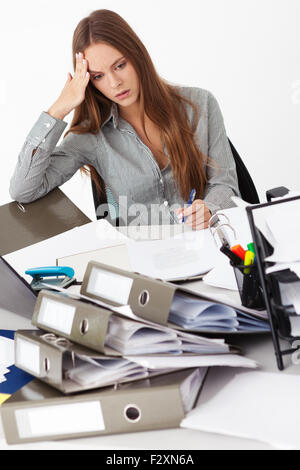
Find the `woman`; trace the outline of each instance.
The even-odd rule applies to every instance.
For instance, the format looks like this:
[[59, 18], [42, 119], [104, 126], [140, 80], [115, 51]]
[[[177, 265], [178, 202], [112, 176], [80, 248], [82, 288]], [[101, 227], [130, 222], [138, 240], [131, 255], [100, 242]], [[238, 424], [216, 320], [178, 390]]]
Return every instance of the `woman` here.
[[[199, 88], [174, 86], [159, 77], [145, 47], [127, 23], [117, 13], [107, 10], [96, 10], [78, 23], [73, 36], [73, 51], [74, 77], [69, 72], [67, 81], [59, 97], [47, 112], [43, 112], [28, 136], [21, 151], [10, 186], [11, 197], [21, 202], [31, 202], [70, 179], [79, 168], [90, 174], [102, 196], [106, 193], [112, 214], [120, 218], [123, 224], [138, 224], [177, 223], [183, 220], [195, 229], [205, 228], [212, 214], [220, 209], [232, 206], [231, 196], [239, 194], [235, 165], [228, 142], [222, 116], [217, 101], [210, 92]], [[74, 109], [74, 114], [71, 125], [60, 146], [55, 146], [67, 124], [64, 119]], [[191, 206], [186, 205], [192, 188], [196, 190], [196, 198]], [[101, 206], [97, 213], [101, 215]]]

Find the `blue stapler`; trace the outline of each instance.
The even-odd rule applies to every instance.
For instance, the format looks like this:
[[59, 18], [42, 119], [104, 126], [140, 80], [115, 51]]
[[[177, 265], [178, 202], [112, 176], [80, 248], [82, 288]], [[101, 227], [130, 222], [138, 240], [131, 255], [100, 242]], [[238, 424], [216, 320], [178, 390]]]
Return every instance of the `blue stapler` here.
[[32, 276], [31, 288], [38, 291], [45, 288], [44, 282], [55, 287], [59, 287], [64, 288], [73, 284], [76, 280], [74, 276], [74, 272], [73, 268], [69, 267], [61, 266], [52, 266], [48, 267], [39, 267], [27, 269], [24, 273]]

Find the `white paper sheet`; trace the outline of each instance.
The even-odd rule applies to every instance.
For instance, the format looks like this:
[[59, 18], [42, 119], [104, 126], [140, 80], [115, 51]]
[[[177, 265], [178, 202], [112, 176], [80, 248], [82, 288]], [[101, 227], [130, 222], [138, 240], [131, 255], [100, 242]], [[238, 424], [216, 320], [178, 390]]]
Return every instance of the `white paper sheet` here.
[[0, 366], [4, 368], [6, 368], [14, 364], [15, 360], [14, 351], [14, 340], [6, 337], [0, 336]]
[[267, 258], [268, 261], [277, 262], [289, 262], [300, 261], [300, 252], [298, 240], [300, 227], [300, 219], [299, 215], [300, 211], [300, 199], [286, 203], [278, 204], [259, 209], [254, 212], [254, 222], [258, 229], [263, 233], [265, 237], [274, 248], [273, 254]]
[[103, 220], [98, 220], [73, 229], [43, 241], [8, 254], [4, 256], [8, 263], [23, 277], [29, 282], [32, 282], [32, 277], [24, 274], [26, 270], [33, 267], [56, 266], [56, 259], [66, 256], [70, 256], [85, 250], [94, 250], [108, 246], [119, 245], [121, 240], [126, 240], [125, 236], [121, 234], [107, 222]]
[[248, 368], [256, 368], [258, 363], [246, 357], [232, 354], [222, 354], [210, 355], [208, 354], [203, 356], [130, 356], [126, 355], [126, 358], [131, 361], [152, 369], [175, 368], [203, 367], [216, 366], [245, 367]]
[[271, 266], [266, 269], [266, 274], [270, 274], [271, 273], [280, 271], [284, 270], [289, 269], [295, 273], [299, 278], [300, 280], [300, 262], [284, 263], [285, 262], [282, 263], [278, 262]]
[[266, 442], [280, 449], [300, 449], [300, 442], [299, 426], [300, 420], [299, 395], [300, 383], [300, 376], [290, 375], [282, 373], [271, 373], [259, 371], [246, 372], [242, 371], [236, 371], [225, 368], [221, 370], [210, 369], [196, 408], [188, 413], [181, 423], [181, 427], [203, 431], [253, 439]]
[[156, 278], [163, 279], [175, 279], [192, 276], [205, 273], [212, 269], [216, 263], [217, 249], [209, 230], [203, 230], [181, 234], [172, 239], [141, 242], [128, 245], [130, 263], [132, 267], [133, 271]]
[[212, 270], [203, 277], [203, 282], [208, 285], [215, 287], [222, 288], [230, 290], [238, 291], [237, 284], [233, 269], [228, 258], [220, 252], [217, 258], [215, 266]]
[[219, 330], [236, 331], [238, 324], [236, 311], [231, 307], [199, 299], [184, 295], [181, 293], [175, 293], [170, 310], [169, 321], [187, 329], [198, 328], [196, 329]]

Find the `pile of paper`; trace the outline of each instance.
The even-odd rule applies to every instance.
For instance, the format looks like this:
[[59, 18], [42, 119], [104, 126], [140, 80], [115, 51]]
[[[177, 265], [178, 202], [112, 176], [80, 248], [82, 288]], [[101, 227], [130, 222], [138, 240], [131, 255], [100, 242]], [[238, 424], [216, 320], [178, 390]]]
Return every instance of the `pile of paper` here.
[[203, 390], [196, 408], [190, 412], [182, 421], [181, 427], [214, 433], [220, 433], [231, 436], [236, 436], [266, 442], [280, 449], [300, 449], [300, 443], [299, 430], [300, 412], [298, 404], [300, 381], [299, 375], [295, 375], [257, 371], [238, 371], [225, 368], [221, 370], [210, 370]]
[[13, 365], [14, 363], [14, 341], [11, 339], [0, 336], [0, 383], [2, 383], [7, 380], [6, 379], [5, 375], [10, 372], [9, 367]]

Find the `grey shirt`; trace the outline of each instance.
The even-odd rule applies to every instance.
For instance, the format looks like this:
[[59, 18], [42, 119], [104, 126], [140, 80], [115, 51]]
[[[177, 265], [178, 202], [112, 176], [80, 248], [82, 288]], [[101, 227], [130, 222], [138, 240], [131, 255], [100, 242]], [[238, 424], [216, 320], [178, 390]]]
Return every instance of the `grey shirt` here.
[[[147, 225], [161, 223], [177, 223], [172, 211], [186, 204], [173, 177], [170, 164], [161, 170], [149, 148], [143, 143], [132, 126], [118, 115], [117, 105], [113, 102], [110, 115], [103, 124], [98, 134], [68, 134], [58, 147], [57, 143], [68, 123], [54, 118], [44, 111], [29, 133], [20, 152], [15, 170], [10, 183], [10, 194], [13, 199], [24, 203], [33, 201], [45, 195], [54, 188], [61, 185], [71, 178], [78, 169], [88, 163], [94, 167], [104, 180], [108, 197], [108, 202], [112, 203], [111, 214], [116, 207], [116, 215], [126, 219], [124, 223]], [[213, 215], [217, 210], [234, 206], [230, 197], [239, 193], [235, 164], [228, 141], [222, 115], [216, 99], [209, 91], [194, 87], [178, 87], [178, 91], [196, 105], [199, 113], [199, 121], [196, 131], [203, 154], [212, 158], [216, 166], [207, 165], [206, 170], [208, 181], [203, 199]], [[186, 105], [189, 119], [193, 121], [194, 115], [191, 106]], [[33, 157], [33, 149], [37, 149]]]

